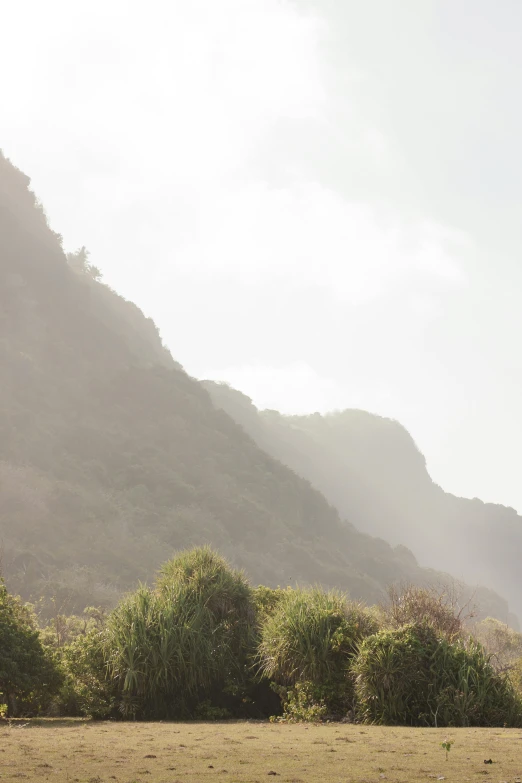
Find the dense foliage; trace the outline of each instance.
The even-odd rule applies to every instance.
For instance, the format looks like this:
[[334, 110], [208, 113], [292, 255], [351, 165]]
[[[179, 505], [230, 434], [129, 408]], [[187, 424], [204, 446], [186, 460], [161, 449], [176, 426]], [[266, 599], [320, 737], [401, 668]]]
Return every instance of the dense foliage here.
[[102, 637], [101, 644], [107, 667], [108, 678], [115, 690], [119, 708], [124, 716], [159, 718], [189, 717], [202, 712], [201, 705], [208, 704], [208, 714], [230, 714], [226, 709], [234, 704], [234, 697], [247, 691], [249, 661], [254, 649], [254, 630], [255, 614], [251, 589], [242, 573], [231, 569], [223, 558], [205, 547], [183, 552], [162, 567], [155, 590], [141, 585], [137, 591], [127, 596], [109, 616]]
[[61, 680], [60, 673], [51, 652], [44, 648], [31, 611], [17, 599], [8, 594], [4, 581], [0, 579], [0, 703], [8, 716], [16, 716], [20, 710], [37, 711], [45, 706], [59, 687]]
[[[244, 574], [206, 546], [182, 552], [163, 565], [153, 588], [142, 585], [124, 597], [109, 615], [91, 608], [77, 618], [58, 615], [38, 633], [32, 612], [2, 590], [0, 676], [10, 668], [18, 674], [3, 691], [23, 695], [22, 711], [33, 713], [145, 719], [272, 717], [287, 721], [341, 719], [372, 723], [438, 726], [522, 726], [521, 663], [514, 640], [519, 634], [495, 626], [493, 638], [512, 654], [509, 670], [501, 668], [498, 656], [469, 635], [454, 596], [408, 586], [391, 592], [393, 601], [384, 606], [368, 608], [337, 592], [314, 588], [276, 589], [250, 586]], [[402, 623], [396, 609], [406, 612]], [[491, 631], [491, 620], [482, 624]]]
[[121, 706], [125, 715], [139, 715], [143, 717], [171, 717], [183, 715], [212, 686], [214, 679], [220, 676], [228, 652], [220, 628], [215, 629], [209, 609], [182, 589], [174, 588], [167, 598], [142, 586], [119, 605], [109, 617], [104, 645], [110, 675], [115, 681], [122, 698]]
[[89, 716], [95, 718], [103, 718], [115, 714], [117, 709], [118, 690], [115, 682], [108, 677], [107, 667], [103, 647], [103, 635], [100, 630], [92, 628], [86, 632], [76, 637], [59, 649], [59, 659], [63, 677], [63, 684], [52, 706], [52, 712], [70, 716]]
[[354, 664], [358, 717], [365, 722], [393, 725], [462, 726], [485, 726], [520, 725], [522, 720], [522, 705], [509, 680], [496, 673], [483, 647], [473, 640], [449, 639], [427, 622], [381, 631], [365, 640]]
[[377, 621], [368, 610], [357, 604], [350, 604], [342, 594], [314, 588], [305, 590], [290, 590], [286, 592], [271, 615], [267, 617], [262, 626], [258, 655], [262, 673], [280, 686], [288, 717], [302, 716], [307, 709], [312, 709], [316, 715], [329, 713], [344, 716], [353, 708], [353, 691], [351, 679], [348, 674], [351, 661], [362, 639], [376, 631], [378, 626]]

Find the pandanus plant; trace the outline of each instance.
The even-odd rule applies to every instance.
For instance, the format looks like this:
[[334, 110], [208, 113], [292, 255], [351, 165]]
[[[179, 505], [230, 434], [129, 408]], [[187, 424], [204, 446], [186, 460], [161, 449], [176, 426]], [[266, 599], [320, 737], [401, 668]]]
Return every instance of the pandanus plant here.
[[344, 594], [334, 591], [326, 592], [320, 588], [311, 588], [285, 591], [272, 614], [267, 616], [262, 626], [259, 647], [259, 667], [261, 674], [284, 686], [297, 686], [300, 691], [305, 686], [312, 700], [317, 699], [324, 703], [325, 709], [337, 712], [345, 712], [352, 707], [353, 688], [349, 674], [350, 664], [359, 643], [363, 638], [377, 630], [377, 621], [366, 608], [358, 604], [348, 602]]
[[162, 567], [155, 590], [140, 585], [137, 591], [125, 598], [109, 616], [104, 637], [104, 649], [109, 675], [118, 685], [121, 696], [122, 709], [126, 715], [165, 717], [189, 714], [192, 705], [198, 700], [204, 698], [213, 687], [224, 682], [234, 666], [240, 666], [240, 658], [248, 644], [250, 625], [253, 613], [249, 587], [243, 574], [232, 570], [225, 560], [205, 547], [181, 553]]

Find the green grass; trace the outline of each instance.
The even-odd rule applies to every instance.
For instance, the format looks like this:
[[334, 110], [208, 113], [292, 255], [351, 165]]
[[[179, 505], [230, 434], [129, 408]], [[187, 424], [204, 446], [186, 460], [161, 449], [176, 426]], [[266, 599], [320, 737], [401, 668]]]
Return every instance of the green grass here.
[[[447, 781], [490, 781], [496, 783], [522, 781], [522, 730], [464, 729], [449, 730], [394, 728], [331, 724], [321, 725], [271, 724], [267, 722], [179, 723], [122, 723], [52, 720], [39, 720], [0, 725], [0, 781], [54, 781], [58, 783], [182, 783], [218, 783], [254, 783], [273, 779], [288, 783], [311, 783], [322, 781], [340, 783], [379, 783], [384, 780], [399, 783], [416, 783], [443, 778]], [[441, 744], [446, 738], [454, 742], [448, 761]], [[484, 765], [484, 759], [493, 759], [493, 765]]]

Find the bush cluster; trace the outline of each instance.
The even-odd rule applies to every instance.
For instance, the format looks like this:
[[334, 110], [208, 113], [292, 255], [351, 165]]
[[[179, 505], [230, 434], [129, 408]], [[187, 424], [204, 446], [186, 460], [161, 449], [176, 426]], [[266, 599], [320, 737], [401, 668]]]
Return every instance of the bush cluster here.
[[366, 608], [354, 603], [348, 603], [344, 595], [315, 588], [302, 590], [287, 590], [271, 614], [267, 616], [261, 626], [257, 654], [262, 675], [273, 682], [282, 698], [286, 718], [322, 717], [328, 715], [343, 717], [354, 709], [354, 692], [352, 679], [349, 675], [351, 664], [361, 641], [378, 629], [377, 621]]
[[[453, 726], [522, 726], [522, 702], [515, 686], [520, 663], [512, 665], [513, 679], [508, 671], [500, 670], [482, 644], [464, 633], [462, 618], [442, 592], [411, 588], [391, 592], [388, 607], [370, 608], [348, 600], [343, 594], [318, 588], [290, 589], [251, 588], [243, 573], [232, 569], [224, 559], [208, 548], [197, 548], [181, 553], [164, 565], [153, 588], [140, 585], [134, 593], [127, 595], [107, 617], [90, 608], [83, 618], [56, 617], [51, 625], [39, 632], [30, 613], [0, 588], [0, 635], [5, 646], [0, 652], [0, 697], [21, 711], [134, 719], [222, 719], [230, 717], [251, 717], [301, 721], [337, 719], [392, 725]], [[18, 658], [30, 667], [26, 673], [12, 663]]]
[[496, 673], [484, 648], [472, 639], [465, 640], [458, 638], [449, 639], [425, 622], [382, 631], [367, 638], [362, 644], [352, 669], [354, 678], [359, 718], [365, 722], [389, 725], [458, 726], [486, 726], [519, 725], [522, 718], [521, 703], [509, 679]]

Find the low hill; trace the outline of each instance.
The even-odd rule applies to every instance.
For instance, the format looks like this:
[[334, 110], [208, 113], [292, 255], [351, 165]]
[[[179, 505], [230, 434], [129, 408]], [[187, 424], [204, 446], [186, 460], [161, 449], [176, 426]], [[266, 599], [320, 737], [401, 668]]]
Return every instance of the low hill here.
[[[395, 581], [435, 582], [441, 575], [420, 568], [410, 551], [362, 533], [341, 519], [336, 509], [310, 483], [262, 449], [225, 411], [215, 408], [206, 389], [185, 373], [164, 347], [152, 321], [98, 280], [99, 275], [81, 252], [65, 258], [60, 237], [50, 229], [44, 213], [29, 188], [29, 179], [0, 155], [0, 520], [1, 564], [10, 588], [31, 599], [43, 595], [72, 612], [88, 604], [113, 604], [119, 593], [141, 580], [150, 580], [160, 563], [180, 548], [207, 542], [228, 556], [235, 565], [247, 568], [253, 581], [271, 585], [316, 582], [346, 588], [352, 596], [374, 602], [380, 599], [386, 585]], [[507, 602], [486, 589], [480, 596], [485, 612], [507, 619]]]
[[410, 548], [423, 565], [443, 569], [468, 582], [484, 584], [506, 596], [513, 610], [522, 618], [522, 585], [518, 558], [522, 548], [522, 518], [511, 508], [457, 497], [445, 492], [430, 479], [425, 459], [404, 427], [398, 422], [359, 410], [347, 410], [326, 415], [284, 416], [274, 411], [258, 411], [249, 398], [224, 384], [204, 382], [216, 405], [234, 418], [256, 441], [260, 447], [307, 479], [346, 517], [362, 531], [382, 538], [394, 545], [400, 543]]

